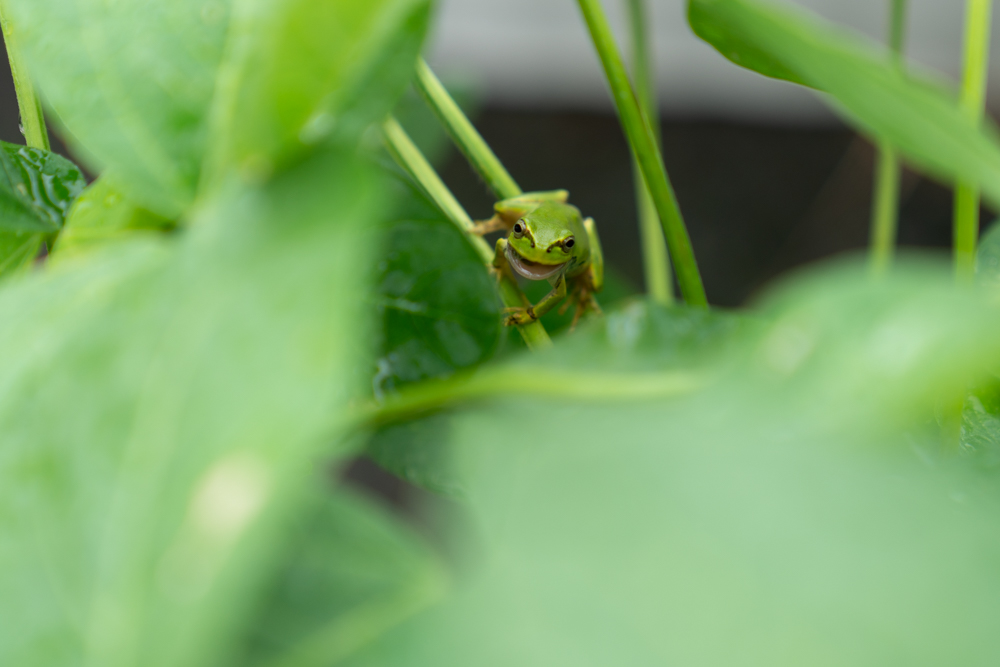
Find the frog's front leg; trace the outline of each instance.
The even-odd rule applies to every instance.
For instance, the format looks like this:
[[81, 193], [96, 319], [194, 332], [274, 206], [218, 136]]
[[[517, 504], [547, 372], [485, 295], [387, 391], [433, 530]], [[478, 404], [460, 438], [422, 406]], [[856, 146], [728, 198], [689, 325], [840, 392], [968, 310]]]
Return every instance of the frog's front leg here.
[[483, 221], [476, 221], [470, 231], [474, 234], [481, 236], [498, 231], [509, 231], [509, 224], [503, 217], [498, 214], [491, 219]]
[[[506, 251], [508, 243], [507, 238], [501, 238], [496, 241], [494, 258], [492, 262], [492, 267], [496, 274], [498, 283], [506, 278], [515, 285], [518, 283], [513, 270], [507, 258]], [[525, 307], [529, 307], [530, 303], [524, 295], [518, 290], [521, 300]]]
[[537, 320], [550, 310], [561, 300], [566, 297], [567, 287], [565, 275], [560, 274], [553, 286], [552, 290], [535, 305], [524, 308], [511, 308], [507, 309], [509, 313], [505, 323], [509, 325], [521, 325], [530, 323]]

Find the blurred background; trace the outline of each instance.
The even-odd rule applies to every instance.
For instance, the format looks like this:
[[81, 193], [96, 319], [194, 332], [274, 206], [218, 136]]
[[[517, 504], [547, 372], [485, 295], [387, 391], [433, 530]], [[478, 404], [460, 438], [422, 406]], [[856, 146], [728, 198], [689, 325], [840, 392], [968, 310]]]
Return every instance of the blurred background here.
[[[793, 85], [767, 79], [734, 66], [692, 35], [686, 24], [684, 0], [649, 0], [666, 164], [673, 181], [713, 304], [739, 306], [779, 273], [820, 258], [863, 247], [867, 244], [874, 151], [868, 141], [845, 127], [816, 94]], [[441, 77], [460, 92], [483, 135], [525, 190], [567, 188], [581, 210], [597, 220], [610, 265], [639, 290], [643, 282], [629, 152], [609, 99], [600, 68], [574, 0], [440, 0], [437, 25], [429, 44], [428, 59]], [[963, 1], [957, 0], [910, 0], [907, 56], [947, 80], [956, 82], [960, 66]], [[905, 246], [945, 247], [950, 244], [951, 194], [948, 188], [908, 172], [902, 182], [900, 241]], [[889, 0], [800, 0], [798, 4], [881, 41], [887, 26]], [[475, 218], [488, 218], [493, 201], [458, 153], [449, 148], [437, 158], [444, 178]], [[0, 78], [0, 140], [20, 142], [16, 102], [6, 60]], [[625, 46], [626, 9], [624, 0], [605, 0], [605, 6]], [[1000, 83], [1000, 49], [994, 49], [991, 83]], [[990, 108], [1000, 110], [1000, 87], [991, 84]]]

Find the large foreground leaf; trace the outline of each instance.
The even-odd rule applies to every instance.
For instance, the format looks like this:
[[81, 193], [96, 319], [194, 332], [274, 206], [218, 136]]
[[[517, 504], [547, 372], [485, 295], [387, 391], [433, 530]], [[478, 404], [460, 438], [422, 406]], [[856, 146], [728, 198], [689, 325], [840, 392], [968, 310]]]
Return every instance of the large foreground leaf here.
[[889, 140], [906, 158], [933, 175], [953, 183], [957, 180], [979, 184], [991, 200], [1000, 204], [1000, 141], [992, 124], [977, 128], [959, 108], [954, 94], [912, 66], [907, 73], [893, 63], [884, 50], [854, 33], [822, 23], [803, 11], [754, 0], [689, 0], [689, 21], [694, 31], [733, 62], [768, 75], [804, 83], [831, 95], [835, 107], [862, 131]]
[[135, 242], [59, 264], [50, 272], [0, 290], [0, 482], [0, 661], [6, 665], [214, 665], [231, 650], [281, 546], [286, 516], [308, 500], [315, 463], [327, 447], [339, 409], [353, 391], [359, 363], [361, 298], [350, 288], [369, 267], [378, 196], [366, 169], [346, 156], [331, 154], [314, 158], [261, 190], [235, 191], [203, 211], [199, 225], [172, 246]]
[[292, 546], [267, 594], [261, 601], [259, 618], [255, 621], [250, 639], [236, 664], [308, 667], [329, 667], [380, 637], [383, 633], [441, 599], [448, 584], [440, 563], [416, 535], [371, 502], [342, 490], [333, 496], [317, 499], [315, 508], [300, 517], [290, 538]]
[[113, 174], [105, 173], [79, 197], [70, 212], [53, 250], [54, 257], [62, 260], [68, 255], [77, 254], [99, 248], [111, 242], [133, 238], [138, 233], [161, 232], [174, 227], [172, 222], [141, 207], [124, 194]]
[[175, 217], [194, 199], [206, 138], [208, 109], [213, 95], [217, 67], [221, 59], [228, 22], [230, 0], [171, 0], [165, 3], [142, 0], [4, 0], [32, 71], [46, 102], [70, 134], [70, 141], [98, 172], [109, 165], [120, 170], [127, 193], [137, 201], [167, 217]]
[[388, 113], [413, 75], [415, 61], [426, 31], [430, 8], [429, 0], [338, 0], [323, 2], [312, 0], [236, 0], [230, 48], [221, 74], [219, 95], [213, 110], [213, 143], [210, 180], [214, 183], [232, 167], [251, 180], [263, 179], [305, 152], [307, 148], [336, 134], [343, 139], [357, 136], [365, 127]]
[[467, 464], [469, 504], [477, 518], [477, 544], [485, 552], [479, 574], [451, 602], [407, 625], [351, 665], [413, 665], [778, 665], [993, 664], [1000, 654], [995, 635], [1000, 578], [994, 565], [999, 549], [1000, 498], [995, 485], [929, 440], [922, 426], [938, 406], [953, 401], [1000, 359], [1000, 312], [977, 293], [957, 289], [947, 268], [921, 264], [874, 285], [861, 268], [802, 279], [769, 299], [761, 310], [769, 323], [744, 335], [743, 364], [730, 369], [725, 379], [686, 399], [580, 405], [553, 400], [510, 400], [457, 420], [454, 439]]

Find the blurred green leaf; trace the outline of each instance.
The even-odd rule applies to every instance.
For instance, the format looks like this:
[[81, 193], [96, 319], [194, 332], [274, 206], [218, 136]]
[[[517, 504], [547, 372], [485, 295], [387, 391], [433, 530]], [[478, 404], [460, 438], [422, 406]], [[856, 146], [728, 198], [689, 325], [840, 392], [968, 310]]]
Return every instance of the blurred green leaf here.
[[0, 441], [0, 617], [0, 662], [5, 664], [181, 665], [214, 665], [231, 651], [282, 548], [288, 516], [307, 502], [317, 459], [327, 454], [339, 411], [357, 388], [352, 381], [369, 362], [360, 356], [363, 309], [360, 293], [343, 287], [365, 280], [373, 255], [372, 230], [383, 198], [365, 166], [344, 154], [326, 153], [298, 166], [263, 189], [236, 190], [202, 209], [198, 223], [173, 244], [134, 241], [76, 258], [0, 290]]
[[918, 456], [903, 433], [931, 413], [942, 397], [956, 397], [1000, 360], [1000, 311], [978, 293], [956, 287], [948, 266], [903, 262], [891, 276], [874, 283], [862, 265], [800, 276], [772, 294], [759, 309], [768, 324], [743, 331], [741, 359], [723, 380], [686, 399], [615, 404], [515, 400], [500, 402], [457, 419], [453, 439], [465, 463], [470, 508], [477, 517], [477, 543], [486, 550], [478, 573], [450, 601], [397, 630], [350, 665], [647, 665], [886, 665], [994, 664], [1000, 655], [995, 636], [1000, 577], [994, 565], [999, 549], [1000, 494], [994, 483], [949, 458]]
[[399, 207], [398, 216], [388, 231], [387, 244], [378, 263], [375, 300], [381, 319], [379, 354], [373, 385], [375, 395], [380, 398], [409, 383], [450, 375], [459, 370], [475, 366], [490, 358], [496, 350], [501, 332], [501, 321], [495, 279], [485, 269], [481, 259], [465, 237], [414, 187], [401, 181], [397, 185]]
[[[523, 353], [481, 368], [474, 376], [462, 376], [451, 389], [429, 383], [415, 389], [436, 391], [440, 402], [420, 405], [418, 410], [402, 413], [412, 421], [390, 421], [371, 436], [365, 451], [378, 465], [415, 485], [446, 496], [463, 498], [465, 484], [455, 467], [454, 450], [450, 439], [452, 414], [427, 410], [453, 408], [469, 400], [498, 395], [524, 395], [559, 396], [558, 380], [591, 385], [573, 389], [595, 395], [621, 395], [679, 393], [678, 375], [688, 372], [679, 384], [700, 386], [708, 381], [708, 375], [729, 359], [736, 342], [751, 329], [750, 320], [734, 314], [700, 308], [670, 307], [635, 299], [599, 318], [593, 318], [574, 334], [558, 338], [553, 348], [529, 354]], [[700, 383], [690, 378], [695, 370], [707, 376]], [[415, 395], [413, 390], [402, 399]]]
[[961, 419], [961, 440], [962, 452], [979, 468], [996, 471], [1000, 466], [1000, 382], [994, 377], [991, 382], [969, 394], [965, 399]]
[[344, 138], [353, 137], [389, 112], [413, 75], [415, 61], [422, 44], [430, 9], [429, 0], [334, 0], [320, 3], [315, 0], [240, 0], [235, 2], [230, 51], [221, 73], [220, 93], [213, 108], [214, 138], [210, 178], [215, 181], [233, 166], [246, 178], [257, 182], [306, 152], [307, 148], [334, 135]]
[[193, 201], [206, 141], [207, 114], [216, 85], [216, 70], [221, 59], [229, 20], [230, 0], [171, 0], [165, 3], [142, 0], [4, 0], [44, 100], [68, 132], [67, 139], [97, 172], [112, 166], [121, 176], [123, 189], [133, 200], [165, 217], [176, 217]]
[[385, 470], [414, 485], [445, 497], [464, 498], [464, 485], [455, 465], [451, 440], [451, 414], [437, 413], [411, 421], [392, 424], [383, 427], [372, 434], [366, 446], [365, 452], [373, 461]]
[[161, 232], [172, 228], [174, 223], [137, 205], [125, 195], [112, 174], [106, 173], [87, 188], [77, 200], [70, 212], [53, 249], [53, 256], [58, 258], [95, 249], [109, 242], [130, 238], [138, 232]]
[[977, 249], [976, 276], [977, 283], [989, 288], [1000, 288], [1000, 226], [994, 222], [986, 231], [981, 238]]
[[992, 123], [979, 128], [959, 108], [955, 95], [936, 80], [911, 65], [906, 72], [891, 61], [887, 49], [846, 30], [825, 24], [802, 10], [749, 0], [689, 0], [689, 18], [693, 31], [735, 62], [767, 75], [799, 81], [831, 95], [833, 104], [851, 123], [870, 134], [887, 140], [915, 165], [950, 183], [957, 180], [978, 184], [992, 201], [1000, 204], [1000, 141]]
[[711, 2], [692, 0], [688, 3], [688, 22], [695, 34], [718, 50], [721, 54], [734, 63], [768, 77], [784, 80], [806, 86], [810, 85], [791, 68], [784, 65], [781, 60], [765, 47], [758, 46], [752, 37], [744, 37], [741, 31], [735, 30], [728, 24], [718, 19]]
[[316, 508], [303, 514], [289, 538], [291, 547], [271, 587], [260, 604], [260, 612], [242, 656], [233, 664], [290, 667], [329, 667], [358, 650], [388, 630], [441, 599], [448, 584], [441, 563], [422, 541], [387, 513], [361, 497], [342, 490], [332, 496], [317, 499]]
[[617, 309], [607, 311], [603, 318], [593, 318], [573, 334], [560, 338], [558, 345], [530, 358], [522, 356], [514, 362], [582, 369], [605, 369], [621, 371], [657, 371], [697, 367], [716, 361], [730, 351], [733, 342], [750, 327], [750, 320], [738, 314], [717, 309], [694, 308], [683, 306], [664, 306], [645, 299], [634, 298], [622, 302]]

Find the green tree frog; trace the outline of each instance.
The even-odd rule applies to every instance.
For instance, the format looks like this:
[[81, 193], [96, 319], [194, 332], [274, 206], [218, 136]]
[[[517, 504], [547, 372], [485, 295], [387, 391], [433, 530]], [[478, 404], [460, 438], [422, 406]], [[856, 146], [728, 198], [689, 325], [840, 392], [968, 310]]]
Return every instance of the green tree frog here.
[[553, 289], [535, 305], [525, 300], [523, 307], [507, 309], [506, 325], [519, 325], [533, 322], [550, 310], [560, 301], [569, 296], [560, 312], [564, 312], [572, 303], [576, 304], [573, 326], [587, 310], [600, 311], [593, 295], [603, 287], [603, 254], [594, 222], [591, 218], [583, 219], [579, 210], [568, 203], [568, 191], [560, 190], [548, 192], [533, 192], [497, 202], [494, 207], [495, 215], [490, 220], [478, 223], [474, 231], [480, 234], [503, 230], [510, 234], [497, 240], [493, 265], [498, 272], [513, 279], [516, 274], [535, 281], [547, 280]]

